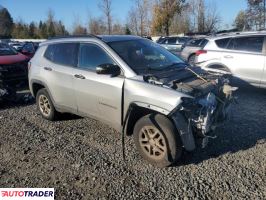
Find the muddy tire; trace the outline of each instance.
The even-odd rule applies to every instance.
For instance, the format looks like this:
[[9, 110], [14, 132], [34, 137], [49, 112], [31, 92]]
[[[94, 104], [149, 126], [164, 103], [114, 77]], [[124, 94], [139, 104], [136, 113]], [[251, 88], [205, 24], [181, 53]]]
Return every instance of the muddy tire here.
[[48, 120], [53, 121], [57, 118], [58, 114], [56, 110], [46, 89], [45, 88], [38, 90], [36, 97], [36, 101], [38, 109], [40, 112], [43, 118], [47, 119]]
[[145, 116], [138, 120], [134, 128], [134, 132], [133, 134], [136, 147], [143, 158], [147, 161], [155, 166], [163, 168], [169, 166], [173, 164], [181, 157], [182, 153], [182, 144], [180, 138], [176, 129], [172, 122], [166, 117], [162, 115], [158, 114], [150, 114]]

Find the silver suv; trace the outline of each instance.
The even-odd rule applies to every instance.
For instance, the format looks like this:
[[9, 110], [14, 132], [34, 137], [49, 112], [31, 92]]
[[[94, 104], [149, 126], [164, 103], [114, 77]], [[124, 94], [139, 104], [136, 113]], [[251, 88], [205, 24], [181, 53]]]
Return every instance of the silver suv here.
[[228, 81], [219, 75], [207, 73], [199, 68], [191, 68], [179, 58], [160, 46], [146, 39], [134, 36], [91, 36], [82, 37], [71, 37], [52, 39], [42, 43], [29, 64], [29, 82], [31, 91], [36, 100], [39, 111], [44, 118], [50, 120], [55, 120], [59, 113], [72, 113], [97, 119], [110, 125], [122, 134], [133, 135], [136, 146], [142, 156], [151, 163], [160, 167], [168, 166], [180, 159], [183, 149], [190, 151], [195, 150], [195, 139], [199, 137], [205, 141], [211, 131], [226, 118], [229, 106], [232, 100], [232, 92], [233, 88], [229, 86]]

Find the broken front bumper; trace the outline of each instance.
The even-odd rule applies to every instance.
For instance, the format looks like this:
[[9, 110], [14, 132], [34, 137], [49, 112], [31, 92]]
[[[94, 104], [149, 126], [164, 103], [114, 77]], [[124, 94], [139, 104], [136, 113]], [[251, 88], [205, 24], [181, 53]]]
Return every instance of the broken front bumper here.
[[234, 99], [231, 93], [238, 88], [234, 88], [228, 85], [224, 85], [219, 96], [211, 92], [206, 96], [195, 99], [183, 99], [182, 107], [178, 111], [172, 115], [172, 119], [174, 122], [176, 127], [179, 131], [181, 139], [186, 150], [191, 151], [196, 148], [194, 135], [199, 136], [202, 140], [202, 147], [206, 146], [206, 140], [210, 137], [212, 137], [208, 135], [218, 126], [224, 123], [229, 117], [231, 105]]

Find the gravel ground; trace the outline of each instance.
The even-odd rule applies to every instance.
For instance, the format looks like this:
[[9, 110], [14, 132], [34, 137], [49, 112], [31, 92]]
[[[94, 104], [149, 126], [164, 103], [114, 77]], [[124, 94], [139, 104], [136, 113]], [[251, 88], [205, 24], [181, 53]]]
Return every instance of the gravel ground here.
[[56, 199], [161, 199], [266, 199], [266, 122], [266, 94], [265, 90], [243, 90], [238, 92], [239, 104], [234, 106], [232, 120], [217, 130], [218, 137], [210, 142], [206, 149], [198, 149], [193, 153], [185, 153], [182, 159], [176, 166], [163, 169], [156, 168], [143, 161], [137, 153], [130, 137], [126, 140], [127, 148], [127, 163], [123, 162], [121, 148], [121, 137], [117, 132], [105, 125], [94, 120], [68, 116], [58, 122], [49, 122], [42, 119], [34, 104], [26, 104], [0, 105], [0, 187], [54, 187], [56, 192]]

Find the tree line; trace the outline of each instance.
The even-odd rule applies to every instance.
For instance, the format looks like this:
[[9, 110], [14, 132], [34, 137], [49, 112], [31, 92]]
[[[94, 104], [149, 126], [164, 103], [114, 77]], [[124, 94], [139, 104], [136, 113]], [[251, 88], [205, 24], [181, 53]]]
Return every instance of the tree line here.
[[241, 10], [236, 17], [234, 24], [237, 29], [240, 30], [246, 31], [253, 30], [263, 30], [265, 29], [266, 21], [266, 13], [265, 6], [266, 1], [264, 0], [247, 0], [248, 8], [245, 10]]
[[[53, 37], [59, 35], [65, 35], [74, 34], [79, 35], [91, 33], [94, 34], [122, 34], [147, 35], [167, 35], [194, 32], [214, 32], [218, 30], [222, 21], [215, 3], [206, 4], [206, 0], [131, 0], [133, 5], [129, 12], [125, 23], [118, 22], [113, 14], [113, 0], [98, 0], [98, 6], [102, 13], [102, 17], [90, 17], [86, 26], [81, 23], [78, 16], [73, 21], [72, 31], [67, 30], [63, 22], [55, 18], [54, 12], [50, 9], [47, 13], [46, 19], [36, 22], [25, 23], [22, 19], [14, 21], [7, 9], [0, 6], [0, 38], [34, 38], [39, 39]], [[233, 26], [239, 30], [243, 30], [260, 29], [265, 28], [265, 0], [247, 0], [248, 9], [244, 11], [240, 11], [234, 21]]]

